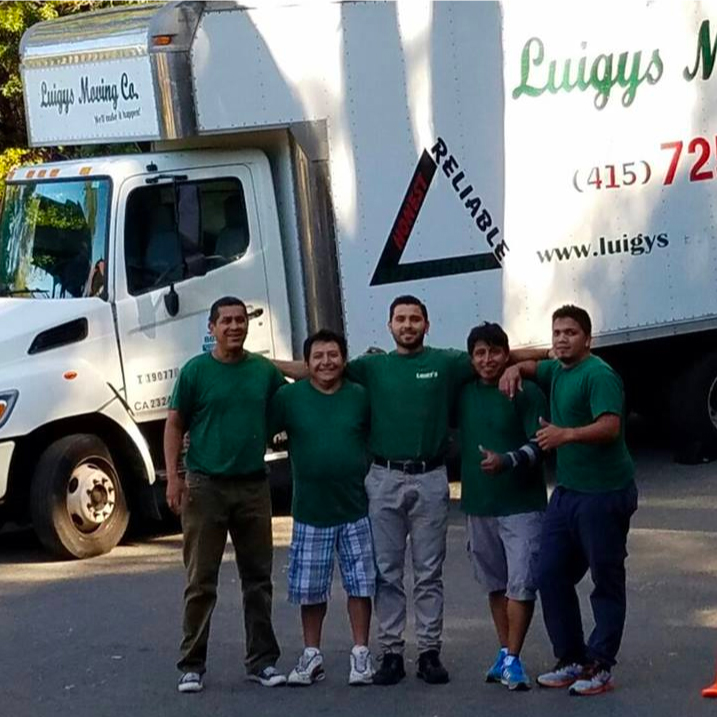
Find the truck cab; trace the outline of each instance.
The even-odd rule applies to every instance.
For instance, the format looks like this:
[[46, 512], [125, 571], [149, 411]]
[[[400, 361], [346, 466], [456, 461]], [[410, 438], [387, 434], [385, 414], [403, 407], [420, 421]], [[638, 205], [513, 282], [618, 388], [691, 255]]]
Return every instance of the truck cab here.
[[137, 503], [162, 470], [161, 432], [173, 383], [184, 362], [213, 345], [207, 322], [210, 304], [223, 295], [237, 295], [246, 302], [251, 318], [247, 349], [268, 356], [291, 357], [290, 319], [278, 220], [268, 159], [260, 150], [151, 153], [19, 168], [9, 177], [0, 224], [0, 312], [3, 329], [0, 338], [0, 517], [17, 521], [30, 520], [44, 545], [62, 557], [84, 557], [105, 552], [118, 542], [127, 526], [129, 507]]

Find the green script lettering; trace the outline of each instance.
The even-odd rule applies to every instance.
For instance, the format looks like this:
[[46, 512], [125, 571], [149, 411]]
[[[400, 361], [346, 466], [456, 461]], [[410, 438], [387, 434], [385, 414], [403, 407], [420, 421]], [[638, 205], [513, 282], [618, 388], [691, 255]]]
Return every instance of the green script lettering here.
[[577, 59], [554, 60], [546, 61], [545, 45], [539, 37], [532, 37], [525, 44], [521, 53], [520, 84], [513, 89], [512, 96], [515, 100], [524, 95], [535, 98], [546, 92], [550, 94], [569, 93], [576, 89], [581, 92], [591, 89], [595, 91], [594, 105], [599, 111], [608, 104], [612, 88], [618, 85], [624, 89], [621, 100], [624, 107], [628, 107], [633, 103], [639, 86], [644, 82], [653, 85], [662, 77], [663, 65], [657, 49], [652, 51], [647, 68], [642, 73], [643, 55], [642, 51], [613, 54], [598, 54], [591, 62], [586, 55]]
[[512, 95], [516, 99], [523, 94], [530, 96], [539, 96], [545, 91], [545, 87], [541, 88], [533, 87], [528, 84], [528, 79], [530, 74], [531, 54], [531, 46], [535, 46], [537, 52], [531, 63], [537, 67], [542, 64], [544, 57], [544, 49], [542, 41], [538, 37], [533, 37], [526, 42], [521, 55], [521, 82], [519, 86], [514, 89]]
[[702, 22], [699, 30], [698, 37], [695, 64], [691, 71], [687, 66], [683, 72], [683, 77], [689, 81], [693, 80], [696, 76], [701, 64], [702, 66], [702, 75], [701, 79], [705, 80], [710, 78], [713, 70], [717, 53], [717, 39], [710, 46], [710, 24], [708, 19]]

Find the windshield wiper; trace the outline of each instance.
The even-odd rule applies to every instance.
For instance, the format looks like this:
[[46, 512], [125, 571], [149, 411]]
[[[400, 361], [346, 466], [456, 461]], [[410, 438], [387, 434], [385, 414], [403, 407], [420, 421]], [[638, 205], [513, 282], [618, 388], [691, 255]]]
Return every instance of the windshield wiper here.
[[44, 289], [38, 288], [27, 288], [12, 290], [5, 288], [0, 294], [0, 295], [5, 296], [11, 296], [23, 294], [27, 294], [42, 293], [49, 296], [49, 291]]

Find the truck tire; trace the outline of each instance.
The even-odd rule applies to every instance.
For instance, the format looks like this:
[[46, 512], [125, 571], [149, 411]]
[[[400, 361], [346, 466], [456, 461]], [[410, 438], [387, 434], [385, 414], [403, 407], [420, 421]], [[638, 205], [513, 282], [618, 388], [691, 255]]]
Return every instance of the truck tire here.
[[92, 434], [74, 434], [62, 438], [49, 445], [41, 455], [33, 475], [30, 504], [33, 527], [41, 542], [52, 554], [65, 559], [83, 559], [112, 551], [124, 534], [130, 518], [123, 488], [109, 451], [103, 440]]
[[693, 464], [711, 461], [717, 457], [717, 351], [702, 357], [679, 376], [672, 387], [671, 406], [671, 424], [676, 443], [675, 460], [680, 463]]

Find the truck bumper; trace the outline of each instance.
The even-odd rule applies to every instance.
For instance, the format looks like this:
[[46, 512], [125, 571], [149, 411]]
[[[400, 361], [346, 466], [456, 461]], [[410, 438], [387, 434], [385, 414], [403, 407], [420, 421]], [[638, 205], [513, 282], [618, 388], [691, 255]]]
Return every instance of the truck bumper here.
[[2, 501], [5, 497], [9, 480], [9, 473], [11, 460], [14, 450], [16, 444], [12, 441], [6, 441], [4, 442], [0, 442], [0, 501]]

